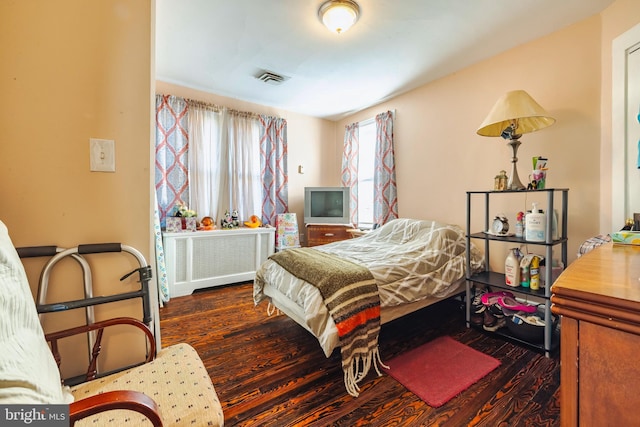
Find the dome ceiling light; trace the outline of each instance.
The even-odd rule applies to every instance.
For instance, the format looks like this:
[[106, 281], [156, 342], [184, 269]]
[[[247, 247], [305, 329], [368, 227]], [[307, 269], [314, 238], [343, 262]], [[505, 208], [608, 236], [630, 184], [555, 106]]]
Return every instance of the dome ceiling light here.
[[318, 11], [319, 18], [328, 29], [335, 33], [340, 34], [346, 31], [357, 22], [360, 13], [360, 9], [358, 5], [355, 1], [347, 0], [330, 0], [323, 3], [320, 7]]

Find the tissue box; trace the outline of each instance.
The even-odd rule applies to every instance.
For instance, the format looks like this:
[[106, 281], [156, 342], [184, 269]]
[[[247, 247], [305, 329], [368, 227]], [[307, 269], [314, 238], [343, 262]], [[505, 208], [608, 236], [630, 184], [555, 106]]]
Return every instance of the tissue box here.
[[166, 231], [169, 232], [178, 232], [182, 231], [182, 218], [180, 217], [167, 217], [166, 220]]
[[640, 245], [640, 231], [620, 231], [611, 233], [611, 237], [614, 244], [621, 244]]
[[183, 228], [187, 231], [196, 231], [197, 229], [197, 219], [194, 217], [188, 217], [184, 218], [185, 222], [184, 221], [185, 228]]

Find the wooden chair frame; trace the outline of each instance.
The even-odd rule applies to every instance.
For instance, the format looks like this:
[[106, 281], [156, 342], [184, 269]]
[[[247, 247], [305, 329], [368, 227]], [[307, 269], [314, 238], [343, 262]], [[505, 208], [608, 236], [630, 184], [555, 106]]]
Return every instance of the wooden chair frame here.
[[[121, 409], [136, 411], [147, 417], [155, 427], [163, 425], [158, 405], [155, 401], [143, 393], [130, 390], [117, 390], [103, 393], [73, 402], [70, 406], [70, 425], [83, 418], [102, 412], [110, 410]], [[46, 334], [45, 338], [49, 343], [59, 369], [61, 361], [58, 343], [60, 339], [92, 331], [98, 331], [85, 377], [86, 382], [97, 378], [96, 365], [98, 357], [102, 349], [101, 339], [105, 328], [117, 325], [130, 325], [138, 328], [143, 331], [147, 338], [148, 344], [148, 351], [146, 359], [142, 364], [152, 361], [156, 355], [156, 347], [153, 335], [145, 324], [133, 318], [120, 317]]]

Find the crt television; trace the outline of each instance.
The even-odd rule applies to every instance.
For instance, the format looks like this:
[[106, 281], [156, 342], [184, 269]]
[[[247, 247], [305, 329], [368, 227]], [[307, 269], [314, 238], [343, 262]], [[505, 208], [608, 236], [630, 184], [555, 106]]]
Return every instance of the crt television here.
[[350, 224], [350, 206], [349, 208], [350, 193], [348, 187], [305, 187], [304, 206], [304, 220], [305, 224], [314, 223], [344, 224], [346, 225]]

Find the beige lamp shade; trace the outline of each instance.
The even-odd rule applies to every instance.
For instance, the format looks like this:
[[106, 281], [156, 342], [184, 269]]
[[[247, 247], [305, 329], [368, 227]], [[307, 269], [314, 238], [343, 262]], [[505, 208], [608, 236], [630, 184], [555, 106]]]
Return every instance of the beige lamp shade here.
[[514, 135], [520, 135], [536, 131], [552, 125], [555, 121], [544, 108], [539, 105], [526, 91], [522, 90], [509, 91], [497, 101], [484, 121], [477, 130], [477, 134], [483, 136], [496, 137], [501, 136], [502, 132], [512, 124], [516, 125]]

